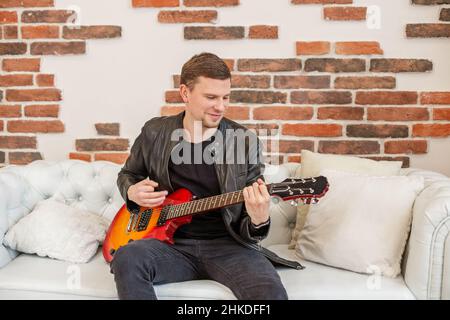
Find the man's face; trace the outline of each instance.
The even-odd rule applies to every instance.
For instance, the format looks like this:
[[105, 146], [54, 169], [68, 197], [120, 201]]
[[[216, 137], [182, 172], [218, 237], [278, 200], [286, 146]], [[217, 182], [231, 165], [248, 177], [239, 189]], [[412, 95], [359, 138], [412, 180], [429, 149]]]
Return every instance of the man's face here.
[[193, 121], [202, 121], [203, 128], [217, 128], [228, 106], [231, 87], [231, 79], [220, 80], [203, 77], [199, 77], [192, 91], [184, 85], [180, 85], [180, 92], [183, 99], [186, 104], [186, 113]]

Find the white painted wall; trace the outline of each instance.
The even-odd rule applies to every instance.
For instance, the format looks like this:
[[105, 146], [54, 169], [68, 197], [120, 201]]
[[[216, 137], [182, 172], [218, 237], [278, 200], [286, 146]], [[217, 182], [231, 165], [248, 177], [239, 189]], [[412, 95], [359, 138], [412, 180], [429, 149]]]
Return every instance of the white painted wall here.
[[[292, 5], [289, 0], [241, 0], [241, 6], [219, 9], [218, 25], [243, 25], [266, 24], [279, 26], [279, 40], [193, 41], [183, 41], [182, 24], [167, 25], [158, 23], [156, 17], [159, 10], [150, 8], [136, 9], [131, 7], [131, 0], [56, 0], [56, 8], [78, 7], [81, 14], [78, 22], [83, 25], [109, 24], [123, 26], [122, 38], [109, 40], [88, 40], [87, 54], [69, 57], [44, 57], [41, 72], [56, 74], [56, 86], [63, 91], [63, 100], [61, 104], [61, 118], [67, 127], [64, 134], [44, 134], [38, 136], [39, 147], [46, 159], [55, 160], [67, 158], [68, 153], [75, 150], [75, 139], [96, 137], [94, 122], [121, 122], [121, 136], [130, 138], [132, 144], [145, 120], [159, 115], [160, 107], [164, 105], [164, 92], [172, 87], [172, 75], [180, 72], [182, 64], [193, 55], [203, 51], [213, 52], [225, 58], [295, 58], [295, 42], [300, 40], [357, 41], [379, 41], [387, 58], [425, 58], [433, 61], [434, 69], [431, 73], [399, 74], [397, 84], [397, 90], [450, 91], [450, 39], [406, 39], [405, 30], [406, 23], [437, 22], [440, 6], [411, 6], [409, 0], [354, 0], [355, 5], [369, 6], [374, 5], [381, 9], [381, 29], [369, 29], [365, 22], [332, 22], [322, 19], [322, 5]], [[450, 176], [450, 138], [432, 139], [428, 154], [411, 156], [411, 166], [434, 170]]]

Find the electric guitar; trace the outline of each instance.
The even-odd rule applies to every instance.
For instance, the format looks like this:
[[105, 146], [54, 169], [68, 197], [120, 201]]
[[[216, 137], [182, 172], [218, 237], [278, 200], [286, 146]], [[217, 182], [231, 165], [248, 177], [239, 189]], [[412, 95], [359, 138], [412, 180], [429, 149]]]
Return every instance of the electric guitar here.
[[[112, 261], [114, 253], [121, 247], [126, 245], [132, 241], [148, 238], [154, 238], [167, 243], [173, 244], [173, 235], [178, 227], [191, 222], [193, 215], [205, 213], [209, 211], [244, 202], [243, 190], [236, 191], [200, 199], [196, 199], [188, 189], [181, 188], [167, 196], [162, 205], [152, 208], [140, 207], [138, 212], [130, 214], [125, 205], [118, 211], [109, 228], [103, 244], [103, 256], [108, 263]], [[316, 203], [328, 190], [328, 180], [323, 176], [300, 179], [289, 178], [279, 183], [266, 184], [269, 194], [275, 198], [271, 200], [291, 200], [291, 205], [296, 205], [299, 198], [304, 204]]]

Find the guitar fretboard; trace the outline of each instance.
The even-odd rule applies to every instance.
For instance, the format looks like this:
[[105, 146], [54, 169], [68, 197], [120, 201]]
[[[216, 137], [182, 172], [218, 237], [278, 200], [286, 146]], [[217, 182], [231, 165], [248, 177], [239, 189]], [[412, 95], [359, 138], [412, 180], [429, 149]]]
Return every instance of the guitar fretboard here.
[[196, 200], [191, 201], [176, 205], [171, 205], [168, 210], [167, 219], [170, 219], [184, 216], [221, 208], [226, 206], [244, 202], [243, 192], [244, 191], [240, 190], [219, 195]]

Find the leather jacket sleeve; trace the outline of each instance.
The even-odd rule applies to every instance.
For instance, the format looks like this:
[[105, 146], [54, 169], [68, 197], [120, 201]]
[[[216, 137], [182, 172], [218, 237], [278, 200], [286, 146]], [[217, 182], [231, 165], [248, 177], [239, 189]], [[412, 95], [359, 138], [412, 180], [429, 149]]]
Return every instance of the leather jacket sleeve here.
[[[260, 178], [265, 181], [263, 174], [264, 172], [265, 164], [263, 153], [263, 145], [257, 137], [256, 143], [249, 143], [248, 160], [248, 168], [246, 186], [248, 186], [252, 184]], [[240, 236], [245, 240], [252, 243], [256, 243], [267, 237], [270, 227], [270, 222], [268, 225], [258, 229], [253, 228], [251, 221], [244, 204], [242, 212], [242, 219], [240, 223]]]
[[130, 151], [130, 154], [125, 164], [118, 174], [117, 184], [120, 192], [123, 198], [126, 202], [127, 207], [128, 211], [132, 212], [136, 210], [139, 210], [139, 206], [134, 202], [128, 199], [127, 194], [129, 187], [145, 179], [149, 176], [148, 170], [145, 164], [145, 160], [143, 155], [142, 148], [143, 138], [145, 134], [144, 127], [139, 135], [136, 139]]

